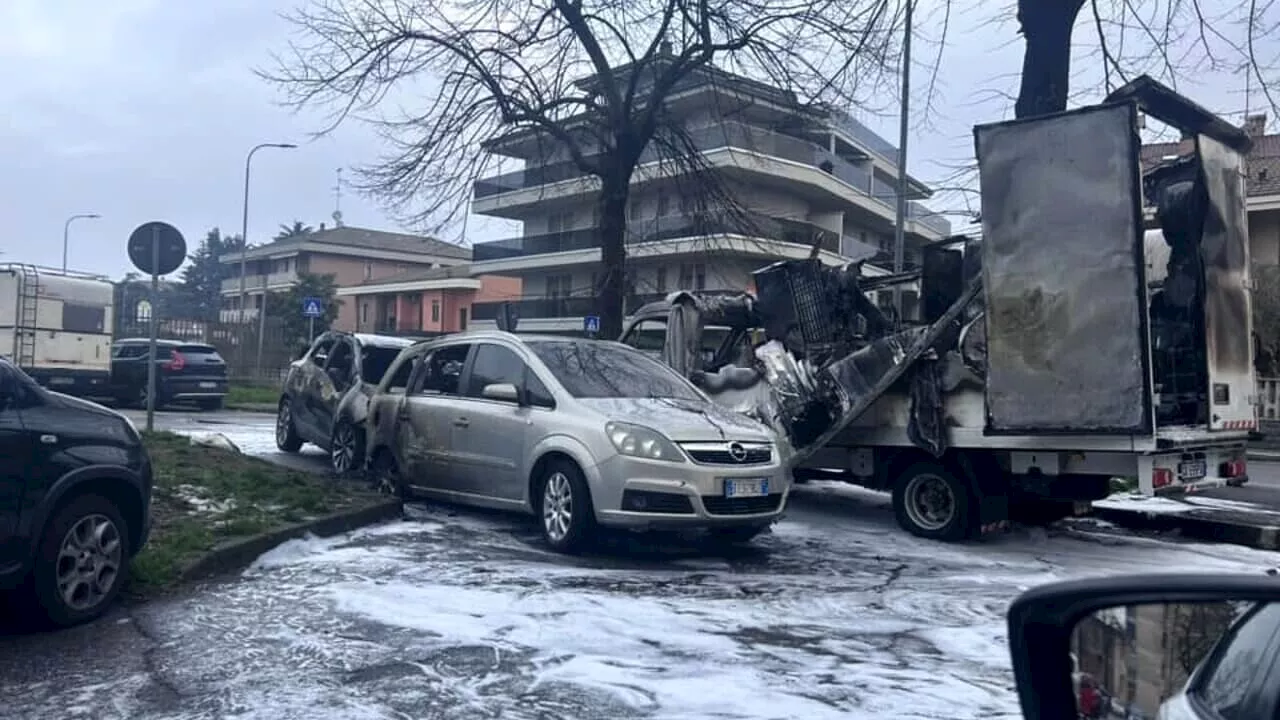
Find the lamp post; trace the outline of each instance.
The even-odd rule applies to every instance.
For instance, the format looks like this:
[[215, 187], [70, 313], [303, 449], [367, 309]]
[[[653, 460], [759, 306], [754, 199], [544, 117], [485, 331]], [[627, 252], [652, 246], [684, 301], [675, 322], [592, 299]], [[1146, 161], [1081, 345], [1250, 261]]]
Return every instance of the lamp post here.
[[98, 219], [102, 216], [96, 213], [83, 213], [73, 215], [67, 218], [64, 224], [63, 249], [62, 258], [62, 271], [67, 273], [68, 265], [68, 253], [69, 231], [70, 226], [73, 221], [79, 219]]
[[[284, 143], [262, 143], [252, 147], [246, 156], [245, 163], [242, 216], [242, 249], [240, 263], [240, 276], [238, 306], [238, 333], [240, 341], [237, 350], [239, 365], [243, 370], [245, 357], [244, 352], [244, 336], [243, 329], [245, 318], [247, 258], [248, 249], [247, 234], [249, 193], [250, 183], [251, 162], [256, 152], [264, 148], [292, 149], [298, 147], [294, 144]], [[265, 294], [264, 296], [263, 307], [260, 311], [261, 315], [265, 310]]]

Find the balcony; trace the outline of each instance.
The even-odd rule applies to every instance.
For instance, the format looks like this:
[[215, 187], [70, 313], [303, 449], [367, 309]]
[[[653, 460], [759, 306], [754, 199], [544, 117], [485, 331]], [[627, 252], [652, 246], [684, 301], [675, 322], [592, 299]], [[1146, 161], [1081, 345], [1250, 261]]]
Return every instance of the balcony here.
[[[595, 297], [580, 296], [570, 297], [525, 296], [517, 300], [510, 301], [515, 306], [519, 318], [571, 318], [599, 314], [599, 304]], [[472, 319], [478, 321], [494, 321], [503, 302], [484, 302], [472, 304]], [[645, 304], [666, 298], [666, 293], [628, 295], [624, 305], [626, 314], [632, 313]]]
[[[298, 274], [296, 270], [277, 272], [276, 273], [247, 275], [245, 285], [246, 292], [251, 293], [259, 292], [264, 288], [274, 291], [287, 288], [298, 282]], [[234, 277], [223, 280], [221, 284], [221, 293], [225, 295], [238, 293], [240, 289], [240, 277]]]
[[[894, 266], [894, 253], [891, 251], [880, 250], [866, 262], [888, 270], [893, 270]], [[903, 272], [919, 269], [919, 263], [908, 255], [904, 259]]]
[[[877, 188], [871, 173], [831, 152], [827, 148], [797, 137], [729, 120], [720, 124], [692, 127], [687, 132], [691, 145], [704, 153], [723, 148], [731, 148], [779, 158], [825, 171], [889, 211], [896, 211], [895, 193], [893, 187]], [[536, 166], [476, 181], [473, 186], [474, 197], [478, 199], [578, 178], [587, 177], [574, 162], [563, 162]], [[950, 235], [950, 223], [916, 201], [907, 205], [907, 217], [943, 235]], [[662, 160], [656, 150], [649, 148], [641, 155], [640, 164]]]
[[[719, 216], [670, 215], [627, 226], [627, 244], [637, 244], [682, 238], [732, 234], [811, 246], [816, 238], [823, 249], [839, 254], [841, 247], [840, 236], [835, 232], [807, 223], [750, 213]], [[586, 228], [555, 233], [511, 238], [475, 244], [473, 248], [473, 261], [498, 260], [600, 248], [599, 228]]]

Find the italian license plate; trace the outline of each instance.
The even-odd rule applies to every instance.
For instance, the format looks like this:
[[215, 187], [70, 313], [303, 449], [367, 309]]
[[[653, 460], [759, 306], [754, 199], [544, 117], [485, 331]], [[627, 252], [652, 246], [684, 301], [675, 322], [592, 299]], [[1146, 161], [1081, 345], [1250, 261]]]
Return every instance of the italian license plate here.
[[1191, 481], [1203, 479], [1207, 474], [1207, 469], [1205, 460], [1200, 459], [1183, 461], [1178, 464], [1177, 473], [1180, 481]]
[[54, 377], [50, 379], [50, 385], [62, 385], [62, 386], [74, 384], [74, 379], [70, 378], [62, 377]]
[[749, 497], [759, 497], [767, 495], [769, 482], [767, 478], [756, 478], [752, 479], [725, 479], [724, 484], [724, 496], [728, 498]]
[[217, 383], [213, 382], [200, 382], [199, 387], [203, 389], [212, 389], [217, 387]]

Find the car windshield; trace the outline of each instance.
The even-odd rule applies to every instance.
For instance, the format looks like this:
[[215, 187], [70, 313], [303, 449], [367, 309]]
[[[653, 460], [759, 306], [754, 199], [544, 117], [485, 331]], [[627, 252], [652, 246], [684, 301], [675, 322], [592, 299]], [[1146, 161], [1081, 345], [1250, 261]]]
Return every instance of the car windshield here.
[[365, 346], [362, 353], [361, 370], [362, 378], [365, 382], [376, 385], [380, 382], [392, 363], [403, 349], [398, 347], [387, 347]]
[[527, 341], [528, 347], [538, 356], [568, 393], [577, 398], [667, 398], [687, 400], [699, 400], [703, 399], [680, 376], [663, 364], [629, 348], [601, 342], [579, 341], [548, 341]]

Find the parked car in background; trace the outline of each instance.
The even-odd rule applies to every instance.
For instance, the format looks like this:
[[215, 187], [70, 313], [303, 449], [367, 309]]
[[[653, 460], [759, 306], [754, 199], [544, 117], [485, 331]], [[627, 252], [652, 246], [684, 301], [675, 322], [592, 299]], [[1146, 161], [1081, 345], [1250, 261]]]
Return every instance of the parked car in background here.
[[125, 416], [97, 404], [44, 389], [11, 363], [0, 359], [0, 590], [27, 590], [54, 625], [71, 625], [95, 618], [107, 608], [125, 583], [131, 558], [144, 546], [149, 532], [152, 483], [152, 464], [137, 430]]
[[746, 542], [770, 526], [782, 514], [791, 484], [770, 430], [761, 423], [712, 403], [701, 391], [665, 365], [621, 343], [573, 338], [474, 331], [422, 343], [401, 354], [373, 396], [369, 412], [370, 471], [383, 490], [537, 514], [546, 541], [556, 550], [572, 552], [593, 538], [599, 526], [636, 529], [704, 528], [725, 541]]
[[[159, 339], [156, 354], [157, 371], [156, 378], [157, 389], [156, 408], [176, 402], [191, 402], [206, 410], [216, 410], [222, 408], [228, 389], [227, 365], [219, 352], [210, 345], [170, 339]], [[145, 407], [147, 402], [149, 339], [143, 338], [120, 339], [113, 344], [111, 354], [111, 394], [118, 403]]]
[[284, 382], [277, 415], [276, 438], [278, 447], [285, 452], [297, 452], [304, 443], [311, 443], [329, 452], [334, 472], [345, 473], [363, 468], [366, 447], [365, 424], [370, 395], [400, 352], [415, 342], [400, 337], [333, 331], [319, 336], [303, 356], [292, 363]]

